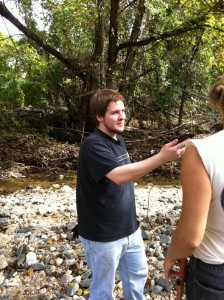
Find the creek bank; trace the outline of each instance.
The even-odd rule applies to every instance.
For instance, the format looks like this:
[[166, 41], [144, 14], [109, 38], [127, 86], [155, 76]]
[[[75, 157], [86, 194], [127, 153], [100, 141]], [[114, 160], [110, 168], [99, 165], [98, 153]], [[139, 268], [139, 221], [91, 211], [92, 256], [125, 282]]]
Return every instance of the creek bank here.
[[[50, 188], [35, 187], [29, 186], [25, 189], [15, 191], [6, 195], [0, 195], [0, 289], [1, 299], [8, 300], [14, 299], [18, 300], [61, 299], [88, 299], [89, 287], [91, 280], [91, 274], [86, 263], [85, 255], [78, 239], [73, 238], [72, 229], [77, 222], [75, 188], [67, 185], [53, 183]], [[181, 196], [182, 192], [180, 186], [158, 186], [149, 184], [145, 187], [135, 186], [137, 212], [145, 244], [146, 252], [149, 264], [149, 275], [144, 292], [146, 299], [155, 299], [172, 300], [176, 299], [176, 290], [165, 283], [162, 265], [167, 248], [181, 211]], [[123, 299], [121, 282], [117, 273], [115, 291], [115, 300]]]

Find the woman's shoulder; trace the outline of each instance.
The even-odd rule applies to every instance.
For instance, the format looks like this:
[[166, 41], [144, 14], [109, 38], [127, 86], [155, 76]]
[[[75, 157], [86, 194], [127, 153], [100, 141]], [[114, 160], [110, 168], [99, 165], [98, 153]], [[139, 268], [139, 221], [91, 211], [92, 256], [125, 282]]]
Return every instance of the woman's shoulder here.
[[194, 144], [194, 143], [197, 144], [203, 144], [210, 143], [215, 141], [219, 142], [219, 141], [224, 143], [224, 130], [222, 130], [220, 131], [215, 133], [207, 136], [200, 139], [195, 139], [190, 141]]

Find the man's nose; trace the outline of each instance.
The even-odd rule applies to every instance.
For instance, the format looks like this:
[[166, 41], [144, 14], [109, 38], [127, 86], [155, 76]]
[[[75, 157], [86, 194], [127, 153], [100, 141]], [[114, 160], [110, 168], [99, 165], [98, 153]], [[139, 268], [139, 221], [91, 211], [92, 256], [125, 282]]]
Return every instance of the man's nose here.
[[122, 111], [119, 115], [119, 118], [122, 119], [126, 119], [126, 114], [123, 112]]

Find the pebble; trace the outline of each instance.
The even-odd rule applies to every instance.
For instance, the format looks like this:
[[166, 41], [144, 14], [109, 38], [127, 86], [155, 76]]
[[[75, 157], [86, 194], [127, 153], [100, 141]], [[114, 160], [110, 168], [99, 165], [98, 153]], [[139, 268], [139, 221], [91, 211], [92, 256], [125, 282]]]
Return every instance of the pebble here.
[[33, 265], [31, 264], [36, 264], [37, 260], [37, 258], [36, 253], [32, 252], [30, 252], [26, 254], [26, 262], [28, 266]]
[[[83, 249], [79, 240], [73, 238], [72, 229], [77, 223], [76, 207], [75, 203], [76, 199], [75, 189], [68, 186], [54, 185], [48, 189], [34, 187], [16, 191], [7, 195], [0, 195], [0, 291], [1, 299], [31, 300], [38, 299], [73, 299], [82, 300], [89, 299], [89, 289], [91, 282], [91, 273], [88, 267]], [[135, 191], [137, 215], [141, 228], [149, 266], [149, 275], [144, 291], [145, 299], [168, 300], [176, 300], [176, 291], [174, 285], [168, 285], [164, 277], [163, 264], [167, 248], [181, 211], [181, 203], [182, 191], [179, 186], [171, 186], [163, 187], [151, 185], [150, 189], [146, 187], [140, 187], [136, 184]], [[123, 300], [122, 284], [117, 274], [114, 294], [116, 300]], [[184, 294], [182, 299], [187, 299]]]
[[0, 270], [1, 270], [5, 269], [8, 265], [6, 258], [4, 255], [0, 255]]

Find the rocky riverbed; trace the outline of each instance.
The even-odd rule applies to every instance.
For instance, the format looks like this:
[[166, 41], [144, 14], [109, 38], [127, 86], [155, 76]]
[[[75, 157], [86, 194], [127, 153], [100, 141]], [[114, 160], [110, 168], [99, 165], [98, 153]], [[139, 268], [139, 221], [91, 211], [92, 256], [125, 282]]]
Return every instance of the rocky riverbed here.
[[[75, 188], [68, 185], [53, 184], [50, 188], [28, 186], [24, 189], [15, 191], [6, 195], [0, 195], [0, 300], [9, 300], [14, 299], [18, 300], [71, 299], [89, 299], [89, 288], [91, 280], [91, 273], [88, 268], [85, 256], [79, 240], [73, 238], [72, 230], [77, 222]], [[163, 187], [150, 185], [142, 187], [136, 186], [136, 199], [137, 211], [148, 260], [149, 275], [144, 292], [146, 299], [157, 299], [172, 300], [176, 299], [176, 291], [174, 287], [166, 284], [162, 267], [167, 247], [181, 211], [181, 196], [182, 192], [180, 186], [169, 186]], [[116, 300], [123, 299], [121, 282], [117, 273], [114, 295]]]

